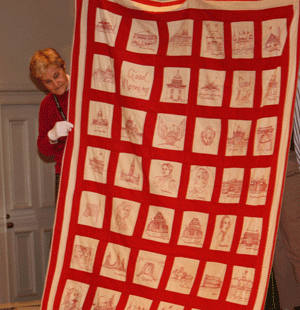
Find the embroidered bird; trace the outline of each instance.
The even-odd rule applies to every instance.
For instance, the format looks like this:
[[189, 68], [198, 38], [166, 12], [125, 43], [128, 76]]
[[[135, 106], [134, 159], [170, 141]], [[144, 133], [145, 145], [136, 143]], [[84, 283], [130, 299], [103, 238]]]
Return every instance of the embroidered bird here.
[[186, 124], [186, 120], [184, 118], [178, 125], [172, 124], [169, 129], [168, 127], [160, 116], [159, 115], [158, 122], [158, 129], [157, 127], [158, 136], [165, 141], [166, 144], [169, 145], [174, 146], [176, 142], [180, 140], [184, 137]]

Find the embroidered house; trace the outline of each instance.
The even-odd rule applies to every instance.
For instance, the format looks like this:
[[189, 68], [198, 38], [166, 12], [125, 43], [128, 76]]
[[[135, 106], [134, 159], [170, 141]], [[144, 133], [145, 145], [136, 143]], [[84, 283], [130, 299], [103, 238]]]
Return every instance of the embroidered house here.
[[176, 75], [173, 78], [170, 83], [167, 84], [168, 89], [168, 93], [167, 98], [168, 98], [174, 101], [185, 101], [185, 95], [184, 90], [185, 90], [187, 85], [185, 85], [184, 86], [182, 77], [179, 74], [179, 70], [178, 70]]
[[247, 271], [245, 271], [243, 275], [240, 277], [234, 277], [232, 278], [229, 292], [227, 300], [235, 300], [235, 302], [242, 304], [247, 304], [249, 299], [253, 284], [253, 282], [249, 279], [247, 279]]
[[148, 30], [147, 31], [137, 32], [139, 33], [134, 33], [132, 44], [135, 45], [139, 46], [140, 48], [151, 49], [151, 46], [153, 46], [158, 43], [156, 42], [158, 41], [157, 36], [153, 34]]
[[191, 46], [192, 44], [192, 37], [188, 35], [188, 30], [183, 29], [182, 32], [178, 32], [173, 36], [170, 39], [170, 45], [177, 47], [178, 46]]
[[229, 197], [239, 197], [240, 194], [242, 189], [242, 181], [235, 178], [231, 180], [226, 181], [228, 182], [223, 182], [222, 185], [221, 194], [227, 195]]
[[135, 160], [133, 159], [131, 164], [130, 167], [128, 174], [127, 174], [122, 170], [121, 172], [120, 179], [124, 181], [136, 184], [139, 184], [140, 179], [140, 175], [135, 173]]
[[207, 36], [206, 37], [206, 49], [214, 54], [221, 54], [223, 51], [223, 46], [222, 48], [223, 40], [222, 36], [217, 30], [213, 31], [209, 30], [209, 32]]
[[268, 184], [264, 178], [256, 178], [250, 180], [249, 189], [249, 193], [251, 196], [252, 197], [259, 197], [266, 196], [267, 194]]
[[187, 287], [191, 287], [191, 286], [193, 282], [193, 276], [188, 274], [185, 270], [183, 266], [182, 266], [178, 269], [173, 270], [171, 275], [171, 279], [176, 281], [179, 282], [179, 286]]
[[201, 89], [199, 95], [199, 97], [203, 99], [207, 99], [214, 100], [221, 97], [221, 91], [218, 85], [217, 85], [212, 81], [213, 82], [208, 81]]
[[143, 133], [138, 131], [138, 129], [137, 125], [130, 115], [129, 117], [125, 122], [124, 127], [122, 127], [122, 132], [121, 134], [123, 138], [133, 140], [135, 141], [135, 139], [141, 140], [143, 136]]
[[244, 235], [241, 240], [241, 245], [243, 245], [248, 249], [258, 249], [260, 242], [260, 234], [258, 230], [247, 230], [244, 234]]
[[96, 29], [101, 32], [112, 33], [114, 33], [115, 27], [116, 26], [112, 26], [104, 17], [104, 19], [97, 23], [96, 25]]
[[[104, 164], [103, 160], [96, 158], [98, 157], [93, 157], [93, 158], [89, 160], [90, 165], [93, 171], [102, 175], [103, 173], [104, 168]], [[102, 155], [101, 153], [100, 156]]]
[[211, 276], [206, 274], [205, 276], [202, 284], [201, 287], [206, 288], [216, 289], [220, 289], [222, 284], [222, 281], [220, 277], [215, 276]]
[[101, 68], [95, 69], [93, 72], [93, 76], [96, 81], [100, 82], [113, 83], [114, 85], [115, 81], [115, 75], [113, 70], [112, 70], [109, 65], [105, 70]]
[[236, 155], [241, 154], [245, 154], [247, 150], [248, 140], [249, 140], [247, 136], [246, 135], [246, 131], [241, 128], [242, 127], [238, 125], [236, 129], [237, 130], [234, 130], [231, 137], [228, 137], [227, 142], [228, 154], [234, 154]]
[[97, 114], [97, 117], [93, 119], [92, 124], [93, 125], [95, 126], [95, 131], [100, 132], [106, 132], [108, 127], [108, 120], [103, 118], [103, 113], [101, 109], [100, 109]]
[[157, 213], [154, 218], [148, 225], [146, 231], [149, 236], [163, 238], [168, 238], [168, 230], [169, 232], [168, 226], [161, 212], [157, 212]]
[[233, 46], [232, 48], [234, 53], [236, 53], [240, 51], [244, 51], [246, 53], [252, 52], [253, 48], [253, 44], [254, 40], [253, 35], [251, 32], [247, 31], [240, 31], [236, 32], [236, 30], [233, 35], [232, 42], [233, 40]]
[[183, 232], [183, 236], [182, 237], [184, 242], [187, 243], [191, 243], [202, 244], [203, 234], [201, 227], [200, 221], [196, 218], [193, 218], [192, 220]]

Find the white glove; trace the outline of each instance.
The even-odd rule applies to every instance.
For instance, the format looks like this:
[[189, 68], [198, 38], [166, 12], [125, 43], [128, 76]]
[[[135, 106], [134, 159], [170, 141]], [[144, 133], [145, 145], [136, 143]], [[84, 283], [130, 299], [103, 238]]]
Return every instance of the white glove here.
[[69, 131], [71, 131], [74, 126], [73, 125], [73, 124], [67, 121], [59, 121], [61, 122], [56, 122], [56, 123], [52, 129], [48, 132], [48, 136], [50, 140], [50, 142], [54, 143], [56, 142], [58, 138], [66, 136], [68, 136]]

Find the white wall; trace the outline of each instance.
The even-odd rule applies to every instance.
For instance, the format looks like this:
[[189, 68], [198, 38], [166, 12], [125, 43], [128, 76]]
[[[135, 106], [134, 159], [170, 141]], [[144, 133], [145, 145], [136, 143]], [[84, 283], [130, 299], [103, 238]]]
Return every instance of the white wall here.
[[4, 91], [14, 91], [35, 89], [28, 75], [29, 61], [35, 50], [50, 47], [56, 48], [66, 62], [68, 73], [70, 67], [75, 7], [75, 0], [0, 0], [0, 93]]

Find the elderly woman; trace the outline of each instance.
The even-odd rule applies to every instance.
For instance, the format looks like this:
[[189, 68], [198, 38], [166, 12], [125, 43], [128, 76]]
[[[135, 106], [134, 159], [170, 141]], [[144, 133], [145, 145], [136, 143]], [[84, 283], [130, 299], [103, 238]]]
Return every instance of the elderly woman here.
[[69, 76], [66, 73], [65, 62], [61, 57], [57, 51], [52, 48], [47, 48], [45, 49], [36, 51], [30, 61], [30, 75], [34, 83], [38, 86], [43, 86], [48, 93], [41, 103], [39, 113], [39, 134], [37, 142], [39, 151], [46, 156], [54, 156], [56, 179], [55, 187], [57, 196], [63, 153], [67, 137], [69, 132], [74, 126], [66, 120], [68, 105]]

